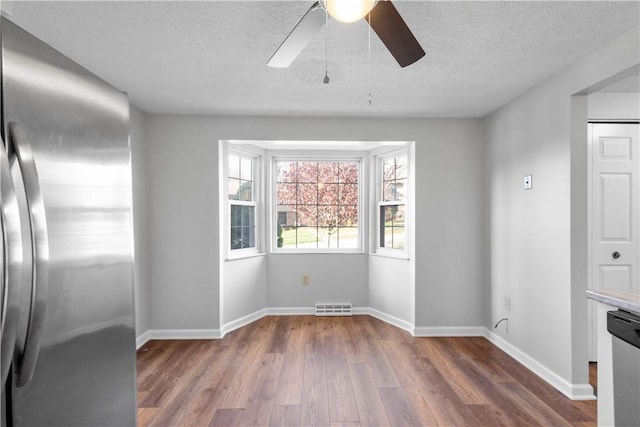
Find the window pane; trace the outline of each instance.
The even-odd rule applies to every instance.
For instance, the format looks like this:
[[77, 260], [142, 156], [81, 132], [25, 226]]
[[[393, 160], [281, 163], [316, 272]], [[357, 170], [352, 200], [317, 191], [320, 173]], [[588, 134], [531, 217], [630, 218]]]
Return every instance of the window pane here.
[[407, 178], [407, 156], [400, 156], [395, 158], [396, 165], [395, 166], [395, 178], [398, 179]]
[[404, 226], [405, 216], [405, 206], [403, 205], [396, 205], [395, 208], [393, 222], [394, 220], [394, 226], [396, 227], [400, 226]]
[[239, 182], [240, 184], [236, 195], [235, 200], [249, 201], [253, 201], [253, 196], [252, 192], [253, 188], [253, 181], [246, 181], [240, 180]]
[[395, 158], [392, 158], [388, 159], [384, 159], [383, 161], [382, 172], [383, 173], [382, 180], [385, 181], [391, 181], [395, 179]]
[[239, 194], [238, 194], [240, 186], [241, 183], [239, 179], [231, 178], [229, 178], [228, 181], [229, 188], [228, 189], [228, 196], [229, 200], [239, 200]]
[[253, 159], [249, 158], [243, 157], [241, 159], [240, 174], [240, 178], [244, 180], [252, 181], [253, 179]]
[[253, 201], [253, 164], [254, 160], [252, 158], [244, 157], [229, 153], [229, 160], [228, 193], [229, 200]]
[[388, 248], [393, 248], [393, 227], [384, 227], [384, 243], [383, 247]]
[[383, 183], [383, 195], [382, 200], [385, 201], [391, 201], [395, 200], [395, 181], [387, 181]]
[[383, 201], [404, 201], [406, 197], [406, 190], [405, 188], [407, 179], [400, 179], [396, 180], [383, 182]]
[[401, 249], [401, 250], [405, 248], [405, 242], [406, 234], [404, 229], [404, 225], [402, 224], [403, 225], [393, 227], [393, 243], [392, 248], [395, 249]]
[[336, 248], [340, 247], [338, 243], [338, 227], [318, 227], [318, 247], [327, 249], [332, 248]]
[[318, 232], [316, 227], [298, 227], [296, 230], [296, 239], [295, 247], [300, 248], [318, 248]]
[[231, 240], [230, 245], [232, 250], [235, 249], [250, 248], [255, 247], [255, 206], [231, 205], [230, 210], [230, 232]]
[[255, 224], [254, 213], [254, 207], [252, 206], [242, 206], [242, 225], [245, 226], [252, 226]]
[[358, 184], [341, 184], [339, 189], [340, 203], [342, 205], [358, 205]]
[[394, 205], [390, 206], [380, 206], [380, 247], [396, 249], [404, 249], [405, 241], [405, 226], [404, 222], [405, 218], [405, 212], [404, 205]]
[[296, 210], [287, 205], [278, 205], [277, 208], [278, 218], [278, 222], [283, 226], [291, 226], [295, 225], [296, 219]]
[[358, 184], [358, 162], [340, 162], [339, 173], [339, 179], [341, 183], [349, 183]]
[[300, 205], [304, 205], [311, 204], [316, 205], [318, 202], [317, 194], [318, 188], [317, 184], [298, 184], [297, 192], [296, 197], [296, 204]]
[[407, 179], [399, 179], [395, 181], [395, 196], [394, 200], [401, 201], [407, 200], [406, 199], [406, 185]]
[[282, 248], [317, 248], [317, 235], [318, 235], [316, 227], [284, 227], [282, 234]]
[[247, 227], [242, 227], [243, 235], [242, 247], [245, 248], [250, 248], [255, 247], [255, 228], [250, 226], [245, 226]]
[[277, 177], [277, 182], [295, 182], [297, 178], [297, 163], [293, 162], [285, 162], [279, 161], [276, 163]]
[[241, 211], [242, 206], [236, 205], [231, 205], [230, 210], [230, 223], [231, 227], [238, 227], [242, 225], [242, 209]]
[[316, 183], [318, 179], [318, 162], [298, 162], [298, 182], [303, 183]]
[[338, 222], [341, 227], [345, 226], [352, 227], [358, 227], [358, 206], [356, 205], [354, 206], [340, 206], [338, 209], [338, 215], [339, 219]]
[[296, 212], [297, 214], [296, 225], [301, 226], [311, 226], [315, 227], [318, 223], [318, 207], [315, 205], [301, 205], [297, 207]]
[[382, 201], [404, 201], [406, 197], [407, 167], [407, 156], [400, 156], [382, 160], [382, 175], [381, 179], [382, 191]]
[[280, 205], [287, 205], [294, 206], [296, 203], [296, 184], [277, 183], [276, 186], [276, 190], [277, 198], [276, 203]]
[[337, 227], [338, 223], [338, 216], [337, 207], [323, 207], [318, 209], [318, 225], [324, 227]]
[[318, 185], [318, 203], [321, 205], [338, 205], [338, 184], [325, 184], [323, 185]]
[[236, 178], [240, 178], [240, 157], [234, 154], [229, 154], [229, 177]]
[[338, 183], [338, 175], [339, 163], [335, 162], [320, 162], [318, 165], [318, 182], [325, 183]]
[[231, 227], [231, 243], [230, 245], [232, 250], [237, 249], [241, 249], [242, 247], [242, 227]]
[[359, 236], [357, 227], [340, 227], [338, 231], [339, 245], [340, 248], [359, 248]]

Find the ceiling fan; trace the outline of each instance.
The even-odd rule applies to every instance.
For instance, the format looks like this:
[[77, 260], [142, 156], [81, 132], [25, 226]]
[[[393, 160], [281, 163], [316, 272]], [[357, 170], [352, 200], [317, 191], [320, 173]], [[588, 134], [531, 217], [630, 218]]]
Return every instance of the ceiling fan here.
[[333, 18], [342, 22], [353, 22], [364, 18], [375, 32], [402, 68], [412, 64], [420, 59], [426, 54], [390, 0], [322, 0], [315, 2], [285, 39], [268, 61], [267, 65], [278, 68], [285, 68], [289, 66], [312, 39], [317, 32], [326, 24], [327, 14]]

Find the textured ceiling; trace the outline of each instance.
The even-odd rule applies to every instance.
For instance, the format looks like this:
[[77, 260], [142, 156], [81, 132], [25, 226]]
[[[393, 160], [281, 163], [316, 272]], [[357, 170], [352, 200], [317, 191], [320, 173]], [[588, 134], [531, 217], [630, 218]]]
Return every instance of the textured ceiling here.
[[[528, 1], [471, 2], [395, 1], [395, 5], [426, 51], [426, 57], [408, 68], [400, 68], [374, 34], [371, 35], [371, 61], [368, 60], [368, 27], [365, 21], [349, 24], [329, 23], [329, 84], [324, 86], [325, 48], [324, 32], [320, 32], [289, 69], [272, 69], [265, 65], [268, 58], [311, 5], [311, 1], [132, 1], [10, 2], [2, 0], [2, 10], [11, 19], [128, 94], [136, 105], [148, 112], [159, 113], [323, 116], [422, 117], [482, 117], [584, 55], [640, 25], [640, 2]], [[369, 90], [372, 94], [372, 105], [368, 105]]]

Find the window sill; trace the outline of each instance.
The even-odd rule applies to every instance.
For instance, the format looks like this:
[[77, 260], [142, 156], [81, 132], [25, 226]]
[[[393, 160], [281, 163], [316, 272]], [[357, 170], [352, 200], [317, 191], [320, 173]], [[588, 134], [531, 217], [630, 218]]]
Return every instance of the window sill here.
[[399, 260], [404, 261], [410, 261], [410, 259], [405, 253], [396, 255], [389, 253], [379, 253], [375, 252], [370, 254], [370, 256], [383, 258], [387, 258]]
[[249, 254], [242, 254], [235, 256], [227, 257], [224, 262], [241, 260], [245, 259], [259, 257], [264, 257], [268, 254], [264, 253], [253, 253]]
[[366, 253], [362, 250], [344, 251], [339, 251], [323, 250], [311, 250], [307, 251], [301, 250], [283, 250], [271, 251], [270, 255], [325, 255], [363, 255]]

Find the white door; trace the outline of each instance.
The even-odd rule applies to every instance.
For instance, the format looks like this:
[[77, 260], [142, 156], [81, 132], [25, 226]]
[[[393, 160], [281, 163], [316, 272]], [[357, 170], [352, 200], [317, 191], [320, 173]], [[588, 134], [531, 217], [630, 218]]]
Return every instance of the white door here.
[[[591, 148], [592, 169], [591, 178], [591, 198], [590, 233], [591, 249], [590, 284], [593, 289], [627, 289], [640, 287], [640, 249], [640, 124], [590, 124], [589, 129]], [[591, 315], [591, 360], [596, 360], [596, 340], [595, 315]]]

